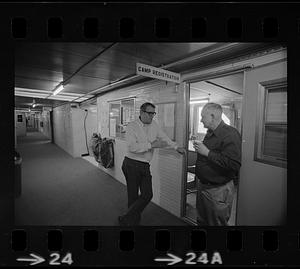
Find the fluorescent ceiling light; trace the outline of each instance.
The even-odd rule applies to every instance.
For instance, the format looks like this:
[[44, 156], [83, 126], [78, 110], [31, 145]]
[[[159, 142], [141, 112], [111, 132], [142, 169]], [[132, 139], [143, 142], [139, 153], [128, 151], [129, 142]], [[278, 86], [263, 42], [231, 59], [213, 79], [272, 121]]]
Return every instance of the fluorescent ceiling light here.
[[56, 96], [51, 96], [47, 99], [59, 100], [64, 101], [71, 101], [75, 98], [73, 96], [72, 98], [68, 97]]
[[60, 85], [53, 93], [54, 96], [60, 92], [64, 89], [63, 85]]
[[26, 88], [15, 87], [15, 91], [25, 92], [40, 93], [49, 94], [53, 92], [51, 91], [41, 90]]
[[29, 97], [40, 98], [44, 98], [48, 96], [48, 94], [39, 94], [35, 93], [19, 92], [15, 92], [15, 96], [20, 96]]
[[209, 101], [207, 100], [196, 100], [194, 101], [190, 101], [190, 104], [195, 104], [202, 103], [206, 103]]

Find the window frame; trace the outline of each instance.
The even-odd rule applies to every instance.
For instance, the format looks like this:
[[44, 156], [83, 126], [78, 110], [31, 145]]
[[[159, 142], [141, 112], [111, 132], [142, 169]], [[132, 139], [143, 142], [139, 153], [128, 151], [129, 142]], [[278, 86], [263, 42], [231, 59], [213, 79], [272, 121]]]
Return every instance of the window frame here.
[[[283, 168], [287, 168], [287, 160], [277, 157], [267, 155], [263, 154], [264, 150], [265, 139], [265, 129], [268, 124], [266, 120], [267, 116], [267, 102], [270, 89], [271, 90], [278, 89], [283, 87], [287, 90], [287, 78], [282, 78], [280, 79], [267, 81], [258, 83], [258, 104], [257, 102], [258, 107], [257, 111], [258, 111], [256, 119], [255, 138], [254, 161], [255, 161]], [[286, 126], [286, 130], [288, 127], [288, 123], [280, 122], [275, 122], [270, 125]], [[287, 145], [286, 148], [287, 151]]]
[[110, 132], [110, 121], [111, 117], [110, 115], [111, 109], [111, 105], [114, 104], [119, 104], [120, 106], [119, 112], [120, 124], [118, 125], [126, 127], [128, 123], [126, 125], [122, 124], [122, 117], [124, 114], [123, 110], [122, 101], [133, 101], [133, 107], [134, 121], [136, 117], [136, 110], [135, 112], [136, 104], [136, 98], [134, 97], [128, 97], [126, 98], [119, 99], [115, 100], [112, 100], [108, 101], [108, 129], [109, 137], [115, 139], [120, 139], [124, 140], [125, 138], [125, 132], [120, 132], [118, 137], [118, 132], [116, 132], [116, 136], [112, 136]]

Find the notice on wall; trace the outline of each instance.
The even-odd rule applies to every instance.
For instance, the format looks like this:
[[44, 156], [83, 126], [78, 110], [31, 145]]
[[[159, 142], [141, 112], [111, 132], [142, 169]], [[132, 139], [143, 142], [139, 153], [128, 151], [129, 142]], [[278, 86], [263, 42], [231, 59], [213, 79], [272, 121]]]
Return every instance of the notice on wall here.
[[129, 107], [123, 107], [123, 124], [126, 125], [132, 120], [132, 117], [133, 109]]
[[151, 66], [139, 63], [136, 63], [136, 74], [144, 76], [149, 77], [156, 79], [174, 82], [176, 83], [180, 83], [181, 82], [181, 78], [179, 73], [175, 73], [161, 68], [158, 68]]
[[115, 137], [116, 137], [116, 120], [115, 118], [111, 118], [110, 121], [110, 136]]

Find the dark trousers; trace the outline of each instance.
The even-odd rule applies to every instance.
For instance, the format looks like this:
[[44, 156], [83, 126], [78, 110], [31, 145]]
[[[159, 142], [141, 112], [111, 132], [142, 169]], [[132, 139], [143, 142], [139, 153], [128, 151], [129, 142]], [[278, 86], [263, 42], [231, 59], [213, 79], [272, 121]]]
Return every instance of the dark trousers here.
[[231, 213], [233, 201], [234, 191], [234, 185], [232, 180], [224, 185], [216, 187], [216, 186], [202, 184], [198, 178], [198, 182], [197, 201], [197, 214], [198, 212], [197, 220], [200, 225], [219, 226], [227, 226]]
[[141, 213], [151, 200], [153, 196], [152, 187], [152, 177], [150, 171], [150, 164], [148, 163], [138, 161], [125, 157], [122, 166], [122, 170], [125, 176], [127, 185], [128, 205], [128, 210], [123, 217], [124, 221], [130, 225], [138, 225], [140, 221], [141, 217]]

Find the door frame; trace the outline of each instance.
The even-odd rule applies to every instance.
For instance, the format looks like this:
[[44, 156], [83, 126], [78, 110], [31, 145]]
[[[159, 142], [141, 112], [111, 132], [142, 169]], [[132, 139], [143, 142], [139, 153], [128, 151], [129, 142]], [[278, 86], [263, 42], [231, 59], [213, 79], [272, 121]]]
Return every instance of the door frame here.
[[[189, 132], [190, 116], [190, 84], [210, 79], [218, 78], [239, 73], [243, 73], [243, 85], [242, 92], [243, 92], [242, 96], [243, 96], [241, 104], [241, 131], [240, 135], [243, 142], [243, 136], [242, 138], [243, 131], [243, 127], [244, 115], [243, 111], [244, 107], [245, 80], [246, 72], [249, 67], [247, 66], [233, 71], [232, 70], [228, 71], [224, 70], [224, 72], [213, 75], [209, 74], [206, 76], [202, 74], [199, 78], [195, 77], [182, 81], [185, 85], [185, 90], [186, 102], [185, 106], [186, 110], [186, 122], [185, 126], [186, 130], [185, 135], [185, 140], [183, 144], [186, 150], [187, 154], [185, 154], [185, 161], [183, 167], [183, 185], [182, 192], [181, 199], [182, 197], [181, 208], [181, 216], [183, 220], [193, 225], [197, 225], [197, 222], [190, 218], [186, 216], [186, 191], [187, 183], [188, 151]], [[236, 226], [238, 207], [239, 184], [238, 182], [237, 189], [237, 194], [235, 218], [235, 226]], [[223, 90], [226, 91], [226, 89]], [[239, 180], [240, 183], [240, 177]]]
[[50, 125], [51, 131], [51, 143], [55, 143], [54, 138], [54, 131], [53, 116], [53, 110], [51, 110], [49, 114]]

